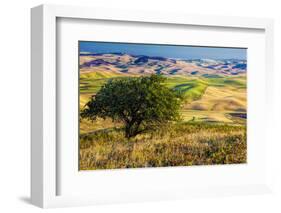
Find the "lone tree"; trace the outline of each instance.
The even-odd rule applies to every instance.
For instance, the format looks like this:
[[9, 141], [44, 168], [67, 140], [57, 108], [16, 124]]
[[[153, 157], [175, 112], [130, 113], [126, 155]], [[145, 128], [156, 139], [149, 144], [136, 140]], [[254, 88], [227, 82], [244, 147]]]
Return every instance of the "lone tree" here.
[[92, 96], [91, 100], [87, 103], [81, 113], [81, 117], [94, 120], [98, 117], [105, 119], [106, 118], [110, 118], [114, 121], [118, 121], [124, 123], [125, 135], [126, 138], [130, 138], [148, 130], [158, 127], [171, 121], [175, 121], [181, 118], [179, 111], [182, 99], [182, 97], [178, 92], [168, 88], [162, 84], [166, 79], [158, 74], [149, 76], [134, 78], [125, 78], [110, 80], [103, 86], [95, 96]]

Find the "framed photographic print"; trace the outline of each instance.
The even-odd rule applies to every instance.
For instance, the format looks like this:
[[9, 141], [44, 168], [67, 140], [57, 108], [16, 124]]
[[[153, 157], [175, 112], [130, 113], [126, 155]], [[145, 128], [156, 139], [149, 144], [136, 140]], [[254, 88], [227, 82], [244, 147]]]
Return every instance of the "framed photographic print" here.
[[271, 176], [269, 159], [272, 99], [271, 94], [273, 71], [273, 61], [272, 20], [266, 19], [207, 16], [199, 16], [183, 14], [166, 14], [137, 11], [105, 11], [101, 9], [44, 5], [32, 9], [32, 154], [31, 193], [32, 203], [41, 207], [51, 207], [126, 202], [138, 202], [148, 200], [161, 200], [205, 196], [263, 193], [270, 192], [270, 180]]

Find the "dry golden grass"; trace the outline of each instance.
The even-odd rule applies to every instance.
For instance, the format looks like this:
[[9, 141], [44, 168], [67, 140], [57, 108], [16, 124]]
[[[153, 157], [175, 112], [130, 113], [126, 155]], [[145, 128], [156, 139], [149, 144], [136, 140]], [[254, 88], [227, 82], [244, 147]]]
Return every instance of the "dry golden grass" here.
[[246, 163], [246, 128], [243, 126], [235, 126], [214, 124], [192, 123], [180, 123], [172, 125], [166, 129], [162, 129], [137, 136], [136, 138], [128, 140], [124, 138], [122, 129], [118, 128], [109, 128], [87, 134], [81, 134], [80, 139], [80, 170], [112, 169], [121, 168], [161, 167], [172, 166], [206, 165], [219, 164], [223, 164]]

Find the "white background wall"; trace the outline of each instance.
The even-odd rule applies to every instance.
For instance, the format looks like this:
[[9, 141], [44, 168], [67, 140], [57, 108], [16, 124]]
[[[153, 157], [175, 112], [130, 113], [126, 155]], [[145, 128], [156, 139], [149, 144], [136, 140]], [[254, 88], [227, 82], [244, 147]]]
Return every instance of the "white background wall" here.
[[[137, 212], [234, 212], [281, 212], [281, 170], [280, 161], [281, 142], [279, 134], [281, 129], [278, 125], [280, 116], [281, 82], [281, 66], [278, 60], [281, 56], [281, 22], [280, 1], [268, 0], [253, 1], [247, 0], [172, 0], [168, 1], [162, 0], [141, 0], [137, 1], [129, 0], [82, 0], [78, 1], [70, 0], [45, 1], [33, 0], [2, 0], [0, 8], [1, 23], [0, 34], [0, 59], [1, 63], [0, 70], [0, 122], [1, 126], [0, 131], [0, 212], [36, 212], [41, 210], [29, 204], [29, 198], [30, 158], [29, 154], [30, 144], [30, 55], [30, 8], [43, 3], [70, 4], [75, 5], [107, 7], [116, 8], [160, 11], [183, 12], [194, 14], [207, 14], [260, 17], [269, 17], [275, 19], [275, 79], [276, 89], [274, 95], [276, 99], [275, 106], [276, 137], [273, 142], [275, 174], [274, 180], [275, 184], [274, 194], [268, 195], [215, 198], [207, 198], [178, 201], [150, 203], [129, 204], [87, 207], [67, 209], [70, 212], [112, 212], [116, 213]], [[66, 209], [55, 209], [46, 211], [60, 212]]]

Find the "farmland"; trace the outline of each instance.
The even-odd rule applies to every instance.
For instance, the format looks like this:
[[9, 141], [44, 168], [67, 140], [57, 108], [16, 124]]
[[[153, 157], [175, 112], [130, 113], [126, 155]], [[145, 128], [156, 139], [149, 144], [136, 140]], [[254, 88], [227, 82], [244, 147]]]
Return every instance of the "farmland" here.
[[[141, 61], [142, 64], [133, 65], [132, 60], [133, 56], [123, 55], [107, 55], [91, 56], [80, 56], [80, 111], [84, 108], [86, 103], [96, 94], [105, 83], [112, 79], [129, 78], [136, 78], [140, 76], [154, 74], [161, 74], [167, 79], [163, 84], [169, 88], [181, 92], [185, 98], [181, 108], [181, 120], [169, 126], [138, 135], [134, 138], [128, 139], [124, 138], [122, 122], [113, 121], [109, 118], [92, 121], [85, 119], [80, 119], [80, 170], [151, 167], [203, 165], [245, 163], [247, 158], [246, 151], [246, 111], [247, 107], [246, 90], [246, 73], [234, 68], [235, 74], [229, 73], [221, 67], [211, 69], [202, 67], [201, 63], [181, 61], [175, 63], [171, 60], [157, 59]], [[95, 65], [89, 64], [95, 60]]]

